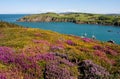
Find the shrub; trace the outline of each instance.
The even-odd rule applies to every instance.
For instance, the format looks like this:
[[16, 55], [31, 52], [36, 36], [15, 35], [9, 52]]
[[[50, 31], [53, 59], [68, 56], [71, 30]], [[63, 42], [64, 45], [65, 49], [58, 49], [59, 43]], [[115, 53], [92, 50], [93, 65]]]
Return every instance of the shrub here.
[[26, 57], [23, 53], [19, 54], [14, 53], [14, 52], [11, 48], [7, 47], [0, 47], [0, 61], [1, 61], [6, 64], [14, 64], [17, 69], [21, 71], [25, 74], [29, 75], [34, 78], [36, 77], [40, 78], [41, 76], [41, 69], [32, 58], [31, 60], [31, 57]]
[[107, 53], [105, 54], [109, 54], [115, 56], [117, 55], [117, 53], [114, 49], [113, 51], [110, 47], [104, 47], [96, 45], [96, 46], [93, 47], [93, 49], [101, 51]]
[[90, 60], [86, 60], [82, 61], [79, 65], [80, 66], [79, 69], [82, 74], [83, 74], [82, 78], [84, 79], [88, 78], [86, 79], [99, 79], [103, 78], [107, 79], [110, 75], [108, 71], [106, 71], [106, 69], [94, 63]]
[[34, 61], [44, 60], [48, 61], [46, 60], [55, 60], [55, 56], [54, 55], [50, 53], [45, 53], [47, 54], [38, 54], [32, 58]]
[[68, 40], [65, 42], [69, 45], [74, 45], [72, 46], [76, 45], [72, 40]]
[[34, 61], [31, 57], [27, 57], [22, 54], [21, 55], [17, 55], [15, 59], [15, 62], [14, 62], [17, 68], [22, 71], [22, 72], [27, 74], [31, 76], [32, 78], [32, 76], [35, 77], [40, 78], [41, 76], [41, 69], [39, 65], [37, 65], [36, 61]]
[[83, 38], [81, 39], [85, 42], [92, 42], [92, 39], [88, 38]]
[[52, 53], [56, 56], [57, 58], [57, 56], [68, 60], [69, 59], [67, 55], [62, 53]]
[[35, 40], [34, 38], [33, 42], [39, 44], [44, 44], [50, 46], [50, 43], [48, 41], [44, 40]]
[[97, 45], [93, 47], [93, 49], [98, 50], [102, 50], [103, 51], [104, 50], [103, 47], [102, 47], [98, 45]]
[[5, 47], [0, 47], [0, 61], [1, 61], [7, 64], [15, 61], [14, 56], [14, 52], [11, 48], [7, 47], [3, 46]]
[[109, 48], [108, 47], [105, 51], [106, 54], [109, 54], [115, 56], [117, 55], [117, 52]]
[[53, 45], [49, 48], [52, 50], [62, 50], [64, 48], [61, 46], [57, 46]]
[[4, 73], [0, 73], [0, 79], [7, 79], [5, 74]]
[[110, 64], [112, 64], [112, 63], [108, 58], [105, 53], [98, 50], [95, 50], [94, 54], [100, 58], [101, 59], [105, 61]]
[[70, 72], [65, 68], [59, 67], [57, 63], [51, 63], [47, 65], [46, 68], [45, 75], [45, 79], [70, 79]]

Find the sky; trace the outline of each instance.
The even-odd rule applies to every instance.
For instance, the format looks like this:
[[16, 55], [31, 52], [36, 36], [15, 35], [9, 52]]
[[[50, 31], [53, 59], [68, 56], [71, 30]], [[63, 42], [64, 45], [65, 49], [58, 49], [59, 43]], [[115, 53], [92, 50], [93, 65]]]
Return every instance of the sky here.
[[109, 14], [114, 13], [119, 13], [120, 15], [120, 0], [0, 0], [0, 14], [32, 14], [37, 13], [52, 12], [58, 12], [56, 13], [63, 12], [76, 12], [91, 13], [99, 13], [106, 14], [111, 13]]

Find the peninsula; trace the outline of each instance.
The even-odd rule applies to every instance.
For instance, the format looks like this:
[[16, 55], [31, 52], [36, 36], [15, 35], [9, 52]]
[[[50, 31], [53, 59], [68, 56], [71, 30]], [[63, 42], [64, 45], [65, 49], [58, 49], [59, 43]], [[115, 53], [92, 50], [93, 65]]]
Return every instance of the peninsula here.
[[29, 15], [21, 18], [17, 21], [24, 22], [70, 22], [80, 24], [94, 24], [107, 25], [120, 26], [120, 16], [116, 14], [97, 14], [83, 13], [57, 13], [47, 12], [49, 13], [35, 14]]

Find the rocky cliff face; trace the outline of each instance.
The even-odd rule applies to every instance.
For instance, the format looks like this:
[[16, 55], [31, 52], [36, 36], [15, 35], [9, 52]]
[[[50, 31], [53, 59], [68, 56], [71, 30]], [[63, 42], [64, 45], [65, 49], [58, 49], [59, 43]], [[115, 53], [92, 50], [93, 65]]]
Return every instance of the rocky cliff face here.
[[48, 16], [39, 16], [41, 17], [31, 18], [25, 18], [25, 17], [18, 20], [18, 21], [23, 22], [77, 22], [73, 19], [65, 18], [60, 18]]
[[[110, 19], [110, 23], [108, 20], [102, 20], [98, 18], [97, 19], [93, 18], [93, 20], [90, 20], [87, 15], [87, 19], [86, 20], [76, 19], [78, 17], [74, 16], [76, 17], [72, 17], [70, 16], [69, 18], [68, 14], [66, 18], [66, 15], [60, 17], [60, 15], [56, 16], [46, 15], [38, 15], [35, 17], [30, 16], [24, 17], [19, 19], [18, 21], [23, 22], [71, 22], [79, 24], [95, 24], [108, 25], [120, 26], [120, 22], [118, 21], [111, 21]], [[116, 19], [115, 17], [114, 19]]]

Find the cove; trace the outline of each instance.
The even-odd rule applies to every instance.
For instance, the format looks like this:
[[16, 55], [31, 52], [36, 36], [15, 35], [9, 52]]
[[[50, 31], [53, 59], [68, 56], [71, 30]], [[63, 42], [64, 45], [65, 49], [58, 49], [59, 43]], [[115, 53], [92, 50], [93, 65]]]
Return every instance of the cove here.
[[85, 33], [87, 38], [88, 37], [91, 38], [93, 34], [95, 36], [97, 40], [104, 41], [113, 40], [118, 44], [120, 44], [120, 27], [108, 26], [100, 25], [84, 24], [77, 24], [66, 22], [17, 22], [18, 19], [27, 15], [29, 14], [0, 14], [0, 20], [9, 22], [14, 23], [19, 25], [23, 25], [21, 26], [25, 27], [38, 28], [46, 30], [49, 30], [57, 32], [64, 34], [70, 34], [78, 36], [83, 36]]
[[110, 40], [114, 40], [116, 43], [120, 44], [120, 27], [106, 26], [100, 25], [84, 24], [77, 24], [66, 22], [15, 22], [16, 24], [21, 25], [25, 27], [38, 28], [46, 30], [50, 30], [64, 34], [70, 34], [78, 36], [84, 36], [82, 35], [86, 34], [86, 37], [92, 38], [93, 34], [95, 36], [97, 40], [106, 41]]

